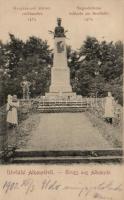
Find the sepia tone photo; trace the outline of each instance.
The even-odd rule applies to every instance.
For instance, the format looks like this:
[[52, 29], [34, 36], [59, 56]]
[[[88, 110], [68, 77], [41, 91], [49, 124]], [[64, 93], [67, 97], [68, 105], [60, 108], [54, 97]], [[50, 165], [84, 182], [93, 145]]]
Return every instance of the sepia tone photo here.
[[122, 12], [121, 0], [120, 3], [106, 4], [101, 1], [94, 1], [95, 3], [87, 4], [86, 1], [70, 1], [62, 3], [62, 0], [58, 3], [53, 1], [30, 1], [30, 5], [24, 1], [20, 2], [16, 0], [12, 0], [12, 4], [1, 4], [0, 13], [0, 24], [1, 28], [0, 39], [0, 164], [63, 164], [86, 163], [115, 164], [122, 163], [123, 153], [123, 70], [123, 58], [122, 17], [118, 14]]

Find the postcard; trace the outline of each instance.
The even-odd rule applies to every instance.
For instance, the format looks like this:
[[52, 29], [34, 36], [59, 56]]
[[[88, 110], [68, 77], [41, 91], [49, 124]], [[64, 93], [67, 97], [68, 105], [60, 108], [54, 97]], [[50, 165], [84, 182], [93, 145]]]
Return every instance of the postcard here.
[[58, 0], [0, 0], [0, 113], [0, 200], [7, 200], [23, 199], [27, 200], [42, 199], [62, 200], [66, 199], [79, 200], [122, 200], [124, 195], [124, 190], [123, 143], [124, 139], [123, 132], [123, 40], [124, 30], [123, 28], [124, 18], [123, 10], [124, 6], [124, 0], [70, 0], [66, 1]]

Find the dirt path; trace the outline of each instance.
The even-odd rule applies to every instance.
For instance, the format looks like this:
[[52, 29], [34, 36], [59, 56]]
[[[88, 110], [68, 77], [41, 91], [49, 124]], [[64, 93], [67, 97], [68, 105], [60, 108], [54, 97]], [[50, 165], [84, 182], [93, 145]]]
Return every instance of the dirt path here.
[[[36, 150], [46, 150], [44, 151], [51, 150], [78, 150], [99, 149], [108, 149], [112, 148], [110, 144], [104, 139], [97, 128], [98, 127], [93, 127], [92, 123], [89, 120], [85, 113], [57, 113], [45, 114], [40, 113], [42, 114], [37, 114], [33, 116], [33, 121], [34, 125], [36, 120], [37, 126], [32, 130], [25, 135], [25, 132], [23, 135], [19, 140], [20, 144], [23, 141], [23, 148], [27, 149]], [[28, 124], [30, 121], [32, 119], [28, 119]], [[20, 145], [20, 149], [22, 146]]]

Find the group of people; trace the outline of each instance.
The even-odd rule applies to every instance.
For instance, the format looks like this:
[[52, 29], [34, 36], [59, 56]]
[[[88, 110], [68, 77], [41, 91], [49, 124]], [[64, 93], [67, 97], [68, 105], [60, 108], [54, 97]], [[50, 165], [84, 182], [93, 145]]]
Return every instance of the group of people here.
[[7, 112], [7, 117], [6, 121], [7, 119], [8, 128], [13, 128], [17, 127], [18, 123], [18, 115], [17, 110], [19, 107], [19, 102], [17, 98], [17, 95], [13, 95], [12, 97], [12, 95], [8, 95], [7, 104], [6, 110]]
[[[16, 127], [18, 124], [18, 115], [17, 111], [19, 107], [19, 100], [18, 100], [16, 95], [10, 96], [12, 95], [8, 95], [7, 105], [6, 109], [7, 113], [7, 120], [8, 126], [9, 128], [14, 127]], [[108, 92], [108, 96], [106, 98], [105, 96], [104, 111], [104, 116], [103, 116], [106, 122], [110, 123], [112, 124], [114, 116], [114, 107], [115, 102], [113, 96], [112, 97], [111, 92]]]

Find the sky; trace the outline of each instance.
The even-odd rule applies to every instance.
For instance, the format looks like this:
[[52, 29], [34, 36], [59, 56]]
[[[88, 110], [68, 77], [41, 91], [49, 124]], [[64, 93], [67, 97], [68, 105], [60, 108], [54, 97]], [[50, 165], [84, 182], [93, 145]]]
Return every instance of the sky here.
[[[123, 33], [124, 16], [123, 12], [124, 8], [124, 0], [20, 0], [0, 0], [0, 39], [4, 42], [9, 41], [9, 37], [8, 33], [13, 33], [16, 37], [25, 41], [30, 36], [36, 36], [48, 41], [48, 43], [52, 48], [54, 43], [53, 36], [49, 34], [48, 30], [54, 30], [56, 23], [57, 17], [62, 18], [62, 26], [64, 26], [65, 30], [68, 30], [66, 43], [72, 46], [73, 49], [78, 49], [81, 45], [88, 35], [95, 37], [99, 40], [115, 41], [119, 40], [123, 40], [124, 31]], [[23, 15], [27, 13], [27, 12], [40, 13], [40, 15], [35, 15], [35, 19], [33, 21], [29, 21], [30, 19], [30, 15]], [[35, 9], [27, 11], [23, 9], [31, 9]], [[92, 15], [93, 11], [98, 15]], [[99, 14], [101, 11], [101, 15]]]

